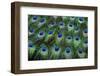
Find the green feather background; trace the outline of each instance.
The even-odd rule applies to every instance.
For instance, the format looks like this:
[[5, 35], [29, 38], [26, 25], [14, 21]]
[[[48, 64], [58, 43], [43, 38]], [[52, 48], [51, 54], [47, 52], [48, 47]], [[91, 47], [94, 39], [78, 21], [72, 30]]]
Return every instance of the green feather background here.
[[87, 17], [65, 16], [53, 16], [37, 15], [28, 15], [28, 60], [47, 60], [64, 59], [70, 59], [87, 58], [88, 56], [88, 19]]

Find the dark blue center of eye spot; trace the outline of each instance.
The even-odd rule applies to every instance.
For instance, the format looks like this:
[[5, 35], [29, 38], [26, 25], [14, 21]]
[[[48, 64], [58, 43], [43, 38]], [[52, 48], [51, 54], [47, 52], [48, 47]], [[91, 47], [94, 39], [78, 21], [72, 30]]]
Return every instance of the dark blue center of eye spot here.
[[45, 52], [46, 50], [46, 48], [44, 48], [41, 50]]
[[70, 53], [71, 49], [70, 48], [66, 48], [66, 53]]
[[35, 21], [38, 17], [39, 16], [33, 16], [33, 18]]
[[80, 39], [79, 36], [75, 36], [77, 37], [74, 39], [78, 41]]
[[84, 33], [87, 33], [87, 30], [85, 28]]
[[76, 17], [71, 17], [71, 19], [74, 19]]
[[68, 35], [68, 39], [71, 39], [70, 35], [69, 37]]
[[31, 29], [30, 32], [34, 32], [34, 29]]
[[79, 40], [78, 36], [76, 39], [77, 40]]
[[79, 49], [79, 53], [82, 53], [81, 49], [80, 51]]
[[53, 22], [51, 22], [51, 25], [55, 25], [55, 23]]
[[87, 44], [88, 43], [87, 39], [84, 43]]
[[68, 26], [72, 27], [74, 25], [71, 24]]
[[44, 18], [39, 21], [42, 23], [46, 20]]
[[43, 35], [45, 33], [41, 32], [40, 31], [40, 35]]
[[83, 17], [80, 17], [79, 20], [82, 21], [84, 20]]
[[59, 32], [58, 37], [61, 38], [62, 36], [61, 32], [60, 34]]
[[62, 22], [60, 22], [60, 25], [63, 26], [65, 24]]
[[70, 53], [70, 50], [66, 50], [66, 53]]
[[87, 31], [84, 32], [87, 33]]
[[27, 46], [31, 47], [34, 45], [30, 44]]
[[78, 52], [81, 54], [83, 51], [83, 49], [81, 48], [79, 48]]
[[59, 49], [59, 47], [57, 47], [56, 46], [55, 51], [58, 51]]
[[54, 31], [49, 31], [48, 34], [52, 34], [53, 32]]

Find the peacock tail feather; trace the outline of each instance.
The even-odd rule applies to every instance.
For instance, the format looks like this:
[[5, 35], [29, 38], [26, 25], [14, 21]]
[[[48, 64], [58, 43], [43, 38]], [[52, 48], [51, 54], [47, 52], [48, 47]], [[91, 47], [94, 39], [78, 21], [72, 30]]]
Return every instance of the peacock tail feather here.
[[88, 56], [88, 19], [87, 17], [71, 16], [54, 16], [38, 15], [28, 15], [28, 60], [47, 60], [64, 59], [72, 59], [83, 58], [87, 58]]

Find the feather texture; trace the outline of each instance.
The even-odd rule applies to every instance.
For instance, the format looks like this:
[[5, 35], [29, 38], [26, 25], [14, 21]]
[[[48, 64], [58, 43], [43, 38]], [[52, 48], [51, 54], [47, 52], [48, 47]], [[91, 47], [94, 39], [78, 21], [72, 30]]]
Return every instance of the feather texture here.
[[70, 16], [53, 16], [37, 15], [28, 15], [28, 60], [44, 60], [61, 59], [72, 59], [83, 58], [87, 58], [88, 56], [88, 18], [86, 17]]

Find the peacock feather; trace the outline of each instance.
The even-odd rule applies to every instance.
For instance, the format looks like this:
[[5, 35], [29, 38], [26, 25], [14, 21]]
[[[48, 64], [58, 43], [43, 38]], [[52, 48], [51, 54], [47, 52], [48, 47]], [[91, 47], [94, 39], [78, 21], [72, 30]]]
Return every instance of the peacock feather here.
[[28, 15], [28, 60], [45, 60], [66, 59], [72, 59], [83, 58], [87, 58], [88, 56], [88, 17], [72, 16], [54, 16], [38, 15]]
[[51, 59], [58, 59], [60, 55], [61, 49], [58, 45], [53, 45], [50, 50], [51, 50], [50, 60]]
[[73, 52], [71, 47], [66, 47], [63, 53], [64, 58], [69, 59], [71, 59], [73, 55]]

